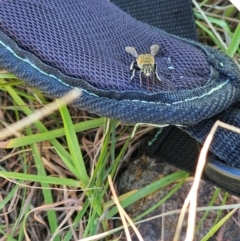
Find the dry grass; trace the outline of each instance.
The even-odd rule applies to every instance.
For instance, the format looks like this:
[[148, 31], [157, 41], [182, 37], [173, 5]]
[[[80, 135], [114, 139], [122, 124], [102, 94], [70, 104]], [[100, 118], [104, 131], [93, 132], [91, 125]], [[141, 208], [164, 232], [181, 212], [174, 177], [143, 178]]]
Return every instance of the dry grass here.
[[[139, 148], [145, 137], [153, 128], [148, 126], [139, 127], [136, 131], [133, 139], [129, 139], [133, 131], [134, 126], [127, 126], [122, 123], [102, 119], [92, 127], [87, 127], [77, 134], [83, 158], [92, 184], [88, 186], [77, 183], [76, 174], [69, 169], [68, 162], [62, 162], [64, 158], [69, 159], [59, 146], [65, 150], [70, 151], [68, 139], [62, 134], [56, 137], [56, 143], [52, 143], [50, 137], [46, 137], [42, 142], [35, 143], [28, 139], [28, 144], [19, 147], [16, 143], [18, 138], [23, 135], [27, 137], [36, 138], [41, 129], [41, 125], [32, 124], [23, 131], [16, 130], [11, 136], [11, 141], [0, 141], [0, 160], [2, 173], [26, 173], [26, 176], [8, 176], [1, 174], [0, 179], [0, 203], [1, 210], [0, 241], [7, 240], [77, 240], [81, 239], [90, 240], [98, 240], [87, 237], [99, 233], [101, 240], [108, 235], [117, 240], [118, 236], [114, 236], [113, 221], [110, 216], [107, 220], [106, 212], [114, 206], [113, 202], [108, 202], [113, 195], [114, 202], [118, 204], [117, 198], [115, 194], [111, 194], [109, 189], [106, 174], [111, 174], [115, 178], [122, 164], [126, 165], [130, 158], [139, 154]], [[199, 41], [207, 45], [225, 51], [231, 55], [228, 49], [233, 33], [237, 29], [239, 13], [236, 9], [230, 7], [230, 2], [222, 0], [207, 0], [203, 5], [194, 1], [196, 21], [198, 27]], [[19, 80], [10, 78], [6, 87], [6, 82], [1, 82], [0, 98], [2, 107], [0, 111], [0, 126], [5, 128], [21, 120], [33, 112], [40, 109], [53, 100], [28, 87]], [[58, 112], [54, 112], [42, 118], [41, 123], [46, 129], [45, 134], [53, 135], [52, 131], [61, 129], [63, 125], [63, 116]], [[73, 124], [82, 123], [95, 120], [99, 117], [69, 106], [69, 110]], [[235, 61], [239, 64], [240, 53], [237, 49], [233, 55]], [[192, 227], [186, 240], [192, 240], [190, 232], [194, 232]], [[35, 176], [29, 176], [38, 173], [44, 180]], [[117, 161], [117, 166], [111, 166], [113, 161]], [[23, 102], [16, 104], [19, 97]], [[195, 196], [197, 188], [197, 183], [195, 187]], [[110, 190], [114, 192], [112, 184]], [[201, 171], [196, 175], [201, 176]], [[196, 205], [193, 201], [192, 208]], [[120, 197], [122, 201], [126, 197]], [[207, 22], [204, 16], [208, 17]]]

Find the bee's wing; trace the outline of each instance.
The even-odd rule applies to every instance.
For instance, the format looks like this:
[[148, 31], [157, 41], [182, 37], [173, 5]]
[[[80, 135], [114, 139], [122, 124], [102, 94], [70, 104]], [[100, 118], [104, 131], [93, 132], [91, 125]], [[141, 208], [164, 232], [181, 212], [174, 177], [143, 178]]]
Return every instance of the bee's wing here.
[[138, 54], [135, 48], [133, 47], [128, 47], [130, 46], [126, 47], [125, 46], [125, 51], [130, 54], [136, 58], [138, 58]]
[[155, 44], [157, 45], [153, 45], [150, 47], [151, 53], [151, 55], [154, 57], [156, 55], [160, 48], [159, 45]]

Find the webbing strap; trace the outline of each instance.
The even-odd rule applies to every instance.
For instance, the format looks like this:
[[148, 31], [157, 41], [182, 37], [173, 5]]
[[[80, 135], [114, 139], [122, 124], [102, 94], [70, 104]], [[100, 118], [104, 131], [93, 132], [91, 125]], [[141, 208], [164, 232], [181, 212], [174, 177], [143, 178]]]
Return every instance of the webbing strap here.
[[154, 0], [144, 0], [146, 1], [138, 0], [130, 0], [132, 1], [124, 0], [114, 0], [110, 2], [114, 3], [123, 10], [138, 20], [149, 24], [153, 26], [163, 30], [169, 33], [177, 35], [181, 37], [188, 38], [193, 40], [197, 40], [197, 36], [194, 21], [190, 0], [180, 0], [182, 1], [174, 0], [160, 0], [162, 1]]

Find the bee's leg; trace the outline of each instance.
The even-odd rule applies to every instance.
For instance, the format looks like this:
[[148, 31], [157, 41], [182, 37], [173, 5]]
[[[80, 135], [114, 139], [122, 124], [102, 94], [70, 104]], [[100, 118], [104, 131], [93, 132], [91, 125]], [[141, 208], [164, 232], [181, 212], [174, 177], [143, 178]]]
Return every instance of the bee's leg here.
[[139, 71], [140, 84], [140, 87], [142, 87], [142, 78], [141, 77], [142, 71]]
[[155, 80], [156, 76], [154, 72], [152, 75], [152, 80], [154, 86], [155, 84]]
[[132, 81], [135, 76], [135, 71], [137, 70], [133, 69], [132, 72], [131, 80], [129, 81]]
[[157, 72], [155, 72], [155, 75], [157, 79], [161, 82], [162, 82], [162, 81]]
[[131, 82], [135, 76], [136, 66], [137, 62], [136, 64], [136, 61], [133, 61], [130, 66], [130, 74], [132, 74], [131, 78]]
[[154, 73], [154, 75], [158, 80], [162, 82], [162, 81], [157, 72], [157, 66], [155, 62]]
[[130, 72], [132, 72], [135, 68], [134, 69], [135, 63], [137, 61], [133, 61], [130, 66]]

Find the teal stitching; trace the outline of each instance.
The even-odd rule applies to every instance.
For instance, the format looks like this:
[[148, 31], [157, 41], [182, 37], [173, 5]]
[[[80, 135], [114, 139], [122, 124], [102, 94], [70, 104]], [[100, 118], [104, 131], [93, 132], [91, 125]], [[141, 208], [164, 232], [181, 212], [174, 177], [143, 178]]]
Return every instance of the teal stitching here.
[[212, 89], [207, 93], [203, 94], [202, 96], [190, 98], [189, 99], [185, 99], [184, 101], [173, 102], [172, 104], [178, 104], [186, 101], [190, 101], [196, 99], [203, 98], [203, 97], [211, 94], [217, 90], [222, 88], [223, 86], [229, 82], [229, 80], [228, 78], [225, 82], [216, 87]]
[[[140, 100], [123, 100], [121, 101], [132, 102], [138, 102], [150, 104], [154, 104], [161, 103], [167, 106], [169, 106], [182, 103], [193, 100], [202, 98], [208, 95], [210, 95], [217, 90], [221, 89], [224, 86], [231, 80], [229, 79], [227, 79], [227, 80], [218, 86], [212, 89], [207, 93], [203, 94], [202, 96], [196, 97], [191, 98], [183, 100], [184, 101], [179, 101], [171, 103], [171, 104], [159, 102], [151, 102]], [[43, 74], [51, 77], [55, 79], [60, 82], [66, 86], [76, 89], [80, 89], [76, 87], [71, 86], [64, 82], [60, 79], [53, 75], [50, 75], [46, 73], [40, 69], [32, 63], [28, 59], [24, 59], [20, 57], [8, 46], [3, 42], [0, 39], [0, 43], [7, 49], [16, 57], [21, 60], [28, 63], [34, 68], [36, 69]], [[85, 92], [90, 95], [101, 98], [101, 97], [84, 89], [81, 89], [81, 90]], [[103, 98], [110, 99], [106, 97], [105, 97]]]
[[148, 141], [148, 146], [152, 146], [154, 142], [158, 139], [158, 137], [162, 132], [163, 129], [161, 127], [150, 141]]
[[[64, 82], [60, 79], [53, 75], [50, 75], [46, 73], [40, 69], [27, 59], [24, 59], [20, 57], [8, 46], [3, 42], [0, 39], [0, 43], [7, 49], [16, 57], [21, 60], [28, 63], [29, 64], [34, 68], [36, 69], [43, 74], [51, 77], [55, 79], [60, 82], [66, 86], [76, 89], [80, 89], [80, 88], [74, 87]], [[83, 89], [81, 89], [83, 91], [91, 95], [93, 95], [97, 97], [100, 97]]]

